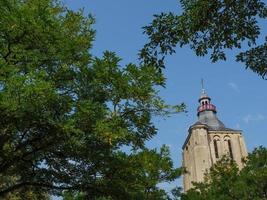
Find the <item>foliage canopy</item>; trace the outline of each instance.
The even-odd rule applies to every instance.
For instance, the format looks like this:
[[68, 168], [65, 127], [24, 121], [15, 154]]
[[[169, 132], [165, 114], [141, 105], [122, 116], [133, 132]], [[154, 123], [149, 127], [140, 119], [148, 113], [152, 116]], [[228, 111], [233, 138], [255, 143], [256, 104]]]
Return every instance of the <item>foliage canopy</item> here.
[[[55, 0], [0, 0], [0, 29], [0, 177], [2, 181], [0, 187], [0, 197], [4, 198], [9, 194], [28, 187], [50, 193], [59, 194], [64, 190], [78, 190], [91, 197], [112, 197], [118, 199], [124, 199], [138, 190], [148, 189], [144, 194], [163, 192], [155, 186], [160, 182], [174, 180], [179, 174], [179, 170], [174, 168], [169, 156], [168, 151], [164, 146], [161, 152], [146, 149], [144, 144], [156, 134], [156, 129], [151, 120], [152, 115], [167, 115], [173, 112], [179, 112], [184, 110], [184, 105], [168, 106], [157, 94], [156, 86], [164, 86], [165, 77], [151, 66], [139, 66], [130, 63], [125, 66], [120, 66], [121, 59], [112, 52], [105, 51], [100, 59], [91, 55], [90, 51], [95, 34], [91, 26], [94, 20], [91, 16], [85, 17], [82, 11], [71, 11]], [[135, 151], [130, 151], [128, 155], [120, 149], [126, 146]], [[146, 159], [147, 163], [141, 163], [141, 159]], [[149, 166], [157, 162], [159, 166]]]
[[154, 16], [152, 23], [144, 28], [144, 32], [148, 35], [150, 41], [144, 47], [140, 52], [140, 58], [147, 64], [157, 65], [159, 69], [164, 67], [164, 59], [165, 55], [174, 53], [177, 45], [181, 47], [185, 45], [189, 45], [191, 49], [195, 52], [197, 56], [204, 56], [210, 53], [210, 58], [213, 62], [226, 59], [225, 49], [240, 49], [244, 47], [249, 49], [236, 55], [236, 60], [245, 63], [247, 67], [265, 79], [267, 74], [267, 35], [262, 43], [257, 44], [257, 40], [261, 35], [259, 21], [265, 20], [267, 16], [267, 7], [263, 0], [179, 0], [183, 11], [181, 15], [173, 13], [163, 13]]

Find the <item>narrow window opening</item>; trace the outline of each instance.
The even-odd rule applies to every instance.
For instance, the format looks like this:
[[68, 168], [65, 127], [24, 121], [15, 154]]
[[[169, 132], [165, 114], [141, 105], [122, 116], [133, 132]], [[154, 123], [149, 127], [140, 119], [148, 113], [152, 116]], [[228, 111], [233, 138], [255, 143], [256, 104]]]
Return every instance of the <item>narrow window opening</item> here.
[[218, 151], [217, 140], [214, 140], [214, 143], [215, 155], [216, 158], [220, 158], [219, 157]]
[[232, 150], [231, 141], [230, 140], [226, 141], [228, 142], [228, 147], [231, 160], [232, 158], [233, 160], [233, 155]]
[[206, 100], [205, 102], [206, 106], [208, 103]]

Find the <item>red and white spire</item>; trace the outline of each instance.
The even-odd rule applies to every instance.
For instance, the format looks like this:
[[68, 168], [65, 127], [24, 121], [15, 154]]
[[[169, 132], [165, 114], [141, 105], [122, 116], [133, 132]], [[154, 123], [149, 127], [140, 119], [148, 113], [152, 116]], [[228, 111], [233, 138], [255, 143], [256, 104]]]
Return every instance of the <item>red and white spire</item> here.
[[212, 103], [211, 105], [211, 99], [207, 94], [204, 88], [203, 79], [201, 81], [202, 86], [202, 90], [199, 100], [198, 100], [200, 104], [197, 110], [197, 115], [199, 116], [200, 113], [206, 111], [213, 111], [214, 113], [218, 112], [216, 110], [216, 105], [215, 107]]

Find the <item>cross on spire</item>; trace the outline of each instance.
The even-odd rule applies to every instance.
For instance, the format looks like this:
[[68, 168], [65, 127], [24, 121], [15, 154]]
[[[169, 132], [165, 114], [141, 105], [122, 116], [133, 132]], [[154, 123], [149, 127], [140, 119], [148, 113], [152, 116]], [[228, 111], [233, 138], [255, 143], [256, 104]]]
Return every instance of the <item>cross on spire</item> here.
[[204, 84], [204, 80], [205, 79], [201, 78], [201, 84], [202, 90], [202, 94], [205, 94]]

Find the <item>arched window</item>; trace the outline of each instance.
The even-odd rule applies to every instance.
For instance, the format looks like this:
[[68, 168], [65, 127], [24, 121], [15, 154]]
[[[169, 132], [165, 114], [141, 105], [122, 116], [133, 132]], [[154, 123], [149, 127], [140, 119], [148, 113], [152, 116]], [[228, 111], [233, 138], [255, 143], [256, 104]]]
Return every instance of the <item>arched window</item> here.
[[230, 158], [233, 159], [232, 147], [231, 142], [229, 139], [227, 142], [228, 143], [228, 147]]
[[215, 156], [217, 158], [219, 158], [218, 148], [217, 139], [213, 139], [215, 140], [212, 142], [214, 142], [214, 146]]
[[230, 139], [229, 135], [226, 135], [224, 138], [224, 145], [225, 149], [230, 157], [232, 160], [233, 158], [233, 153], [232, 146], [231, 137]]

